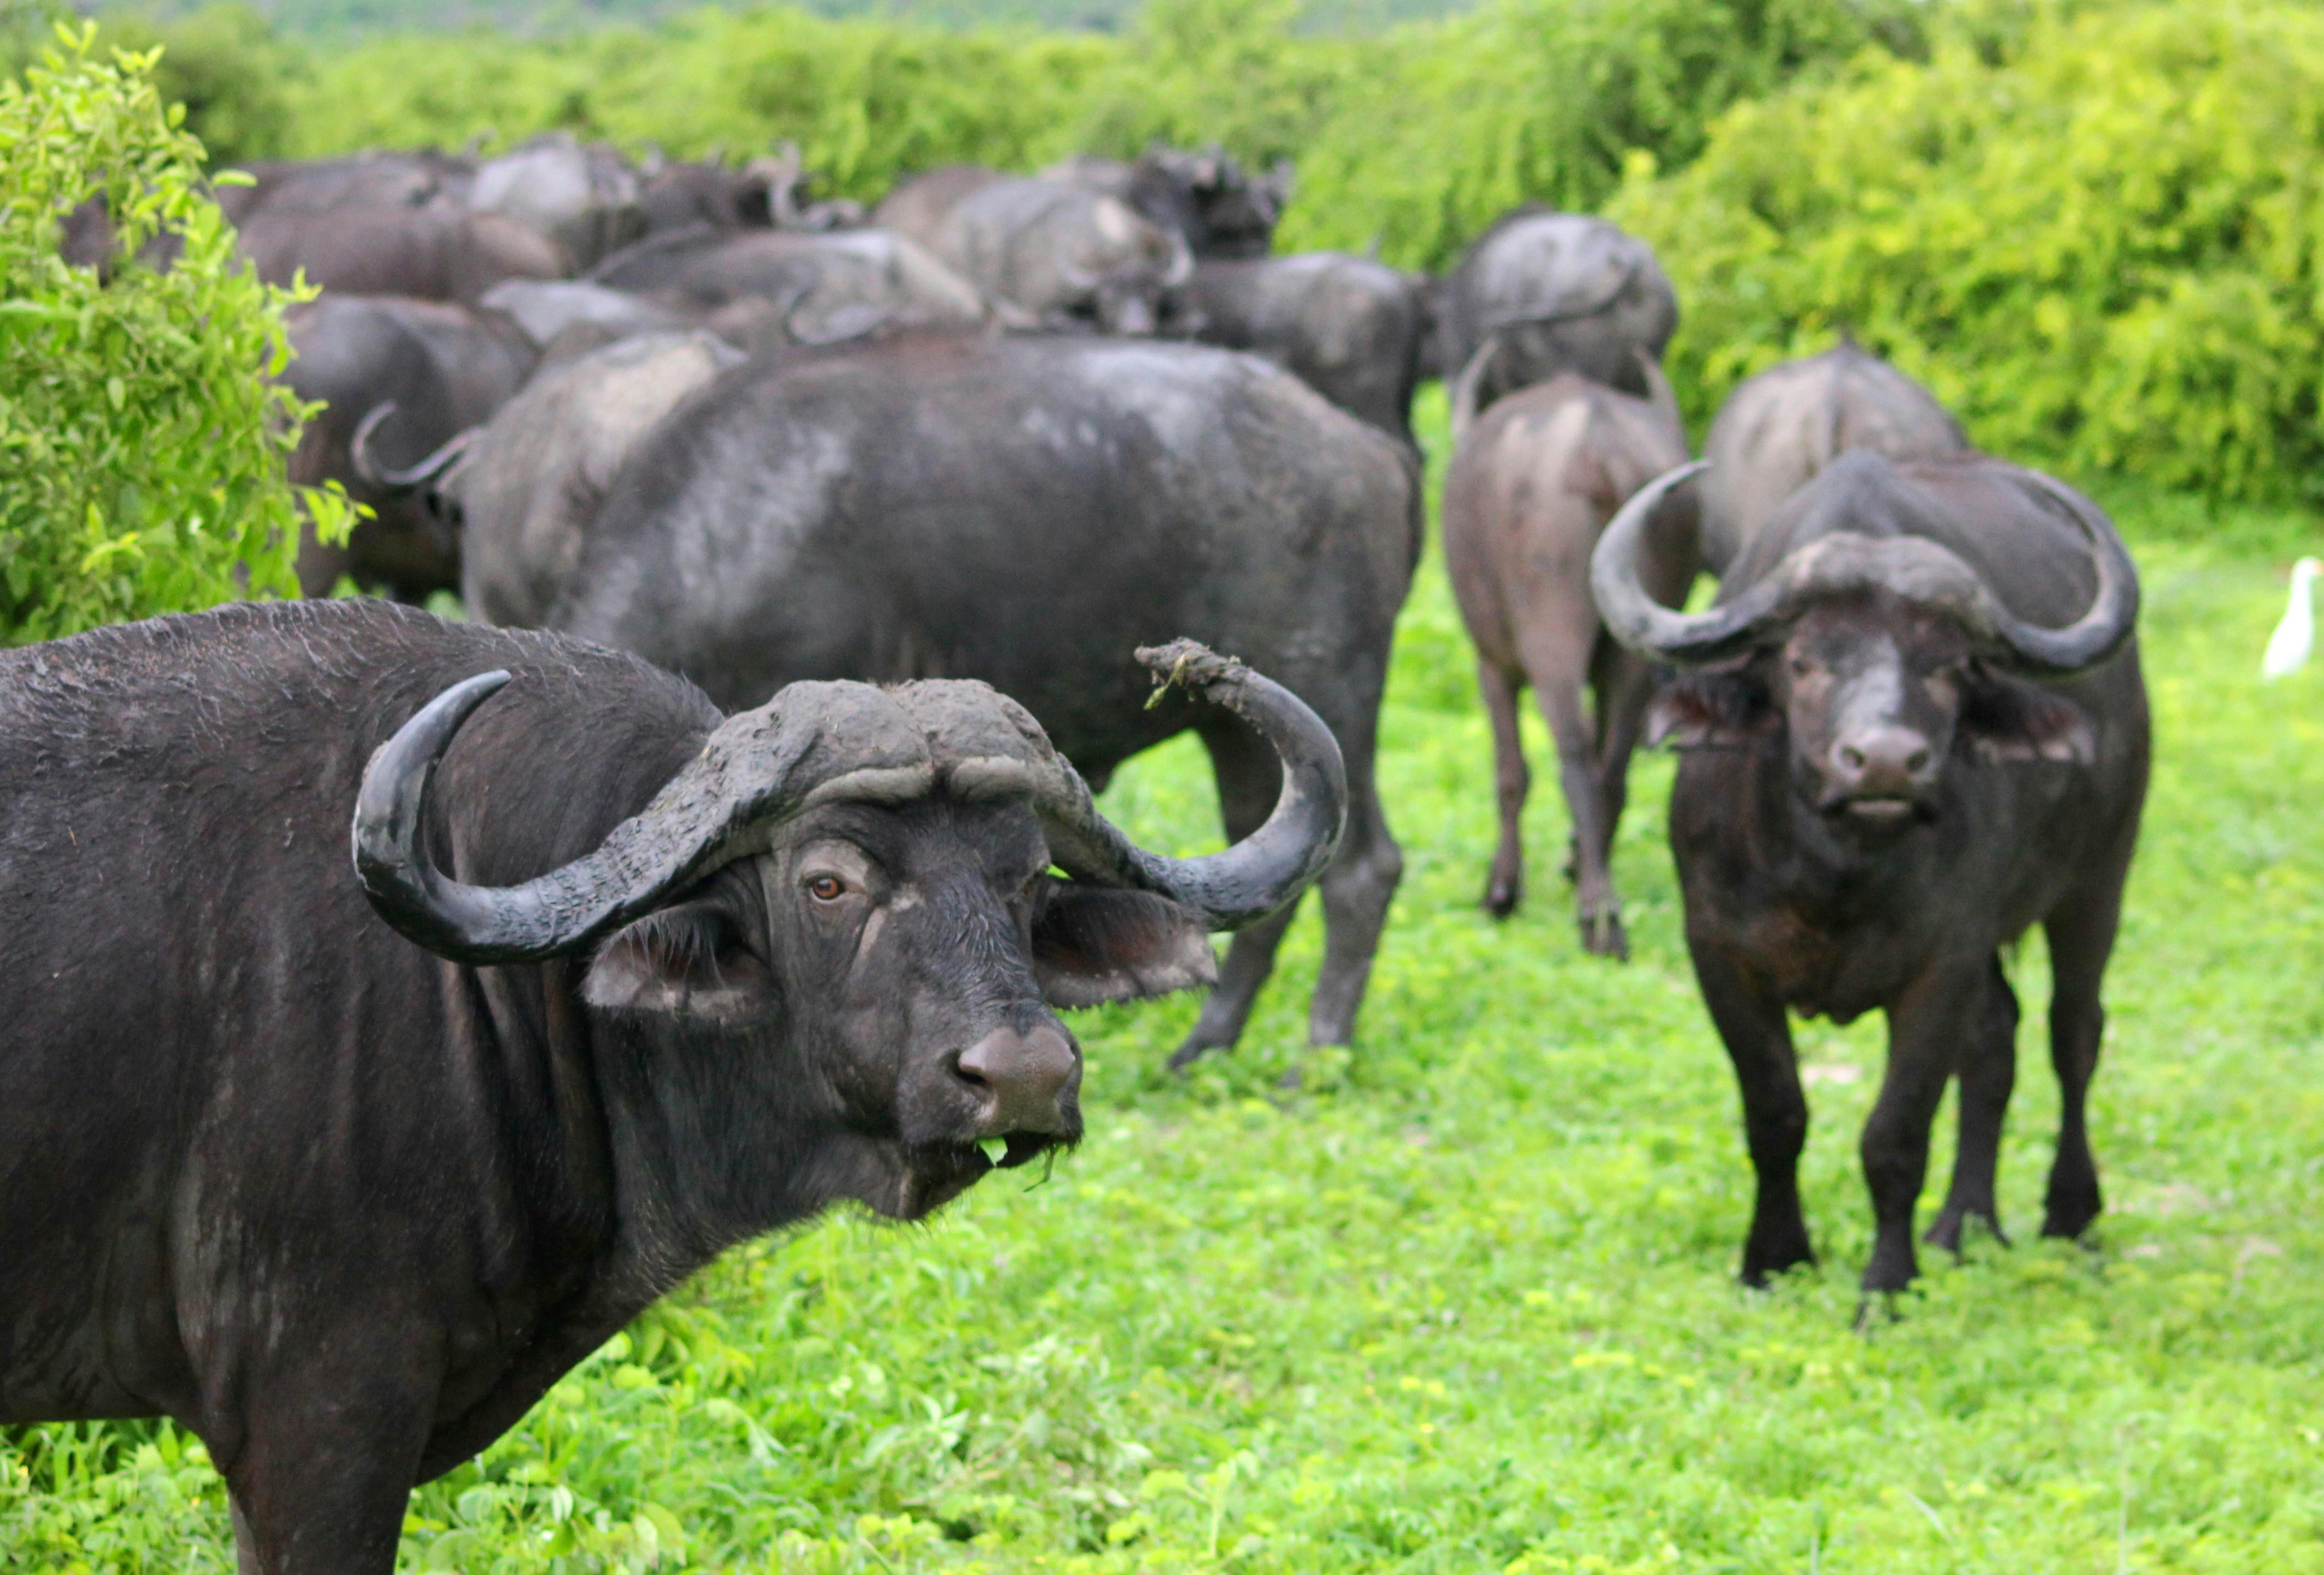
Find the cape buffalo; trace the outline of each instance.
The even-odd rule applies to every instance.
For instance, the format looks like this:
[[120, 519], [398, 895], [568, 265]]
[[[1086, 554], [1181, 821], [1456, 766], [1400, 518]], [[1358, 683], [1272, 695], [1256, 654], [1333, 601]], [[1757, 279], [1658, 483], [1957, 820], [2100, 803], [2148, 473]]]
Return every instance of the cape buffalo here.
[[306, 594], [327, 595], [343, 574], [410, 599], [459, 585], [457, 539], [412, 489], [451, 457], [445, 447], [490, 417], [531, 374], [539, 352], [515, 324], [502, 316], [438, 301], [328, 296], [291, 309], [286, 319], [293, 356], [282, 376], [300, 399], [324, 401], [326, 408], [303, 431], [290, 464], [292, 480], [309, 485], [335, 479], [377, 516], [357, 524], [346, 545], [324, 546], [309, 536], [301, 545], [298, 567]]
[[525, 225], [554, 240], [576, 266], [586, 268], [646, 233], [641, 181], [636, 172], [616, 151], [604, 144], [582, 145], [568, 134], [551, 134], [478, 166], [466, 196], [466, 207], [475, 213], [494, 213]]
[[1245, 924], [1289, 902], [1328, 858], [1345, 798], [1333, 740], [1313, 714], [1264, 678], [1185, 644], [1153, 654], [1155, 664], [1256, 725], [1283, 758], [1286, 787], [1267, 825], [1222, 854], [1176, 861], [1130, 845], [1020, 707], [977, 683], [804, 684], [731, 718], [679, 677], [574, 641], [452, 624], [385, 603], [240, 604], [0, 654], [0, 1103], [11, 1123], [0, 1170], [0, 1423], [168, 1415], [203, 1439], [229, 1490], [243, 1570], [263, 1575], [388, 1575], [411, 1487], [475, 1456], [578, 1360], [725, 1246], [853, 1199], [893, 1218], [920, 1218], [982, 1175], [1077, 1140], [1080, 1051], [1054, 1010], [1188, 987], [1210, 970], [1204, 929]]
[[484, 293], [477, 303], [482, 309], [509, 317], [544, 353], [577, 327], [592, 330], [609, 341], [637, 334], [681, 329], [696, 315], [658, 300], [581, 280], [507, 280]]
[[[1421, 541], [1416, 468], [1408, 450], [1259, 359], [1200, 346], [1042, 336], [991, 339], [922, 336], [858, 348], [761, 357], [720, 376], [666, 419], [624, 467], [586, 531], [580, 563], [548, 625], [629, 649], [690, 676], [725, 705], [752, 705], [799, 677], [980, 677], [1020, 698], [1082, 771], [1100, 779], [1128, 757], [1192, 727], [1210, 750], [1230, 835], [1255, 826], [1274, 795], [1275, 765], [1247, 732], [1185, 706], [1148, 706], [1134, 646], [1180, 631], [1272, 672], [1324, 716], [1346, 754], [1351, 805], [1348, 835], [1323, 888], [1329, 941], [1309, 1026], [1319, 1044], [1348, 1040], [1401, 863], [1374, 791], [1373, 747], [1392, 630]], [[1177, 1062], [1236, 1041], [1289, 916], [1244, 931]]]
[[742, 355], [709, 333], [680, 332], [634, 336], [543, 372], [495, 414], [440, 484], [441, 502], [461, 530], [462, 597], [471, 615], [499, 625], [539, 626], [571, 578], [581, 552], [584, 529], [632, 454], [669, 411]]
[[832, 343], [907, 327], [971, 329], [985, 324], [991, 313], [975, 286], [908, 239], [877, 229], [815, 234], [761, 232], [728, 233], [699, 228], [653, 236], [607, 259], [589, 275], [590, 282], [663, 300], [736, 343], [754, 348], [773, 345]]
[[1736, 1070], [1758, 1187], [1742, 1269], [1750, 1283], [1812, 1258], [1794, 1177], [1807, 1121], [1786, 1012], [1849, 1021], [1877, 1007], [1888, 1017], [1889, 1064], [1860, 1145], [1877, 1231], [1863, 1283], [1868, 1296], [1903, 1288], [1917, 1272], [1911, 1231], [1936, 1109], [1949, 1076], [1960, 1078], [1960, 1138], [1950, 1189], [1928, 1239], [1953, 1248], [1969, 1214], [1999, 1230], [1994, 1194], [1997, 1145], [2014, 1077], [2017, 1008], [1999, 953], [2034, 923], [2044, 926], [2052, 962], [2051, 1046], [2063, 1101], [2043, 1232], [2077, 1237], [2101, 1207], [2083, 1110], [2102, 1035], [2101, 990], [2149, 770], [2148, 710], [2135, 639], [2137, 576], [2115, 529], [2087, 499], [2049, 477], [1990, 459], [1899, 464], [1861, 450], [1843, 456], [1793, 496], [1747, 541], [1708, 612], [1675, 613], [1650, 597], [1637, 573], [1642, 532], [1688, 468], [1666, 474], [1629, 502], [1600, 540], [1592, 585], [1609, 631], [1638, 654], [1692, 674], [1657, 697], [1649, 727], [1683, 751], [1671, 807], [1672, 837], [1697, 979]]
[[1569, 371], [1643, 398], [1651, 396], [1639, 355], [1657, 364], [1678, 321], [1675, 294], [1647, 244], [1602, 219], [1526, 207], [1505, 215], [1473, 243], [1443, 288], [1443, 369], [1461, 425], [1509, 391]]
[[[1552, 734], [1572, 829], [1570, 868], [1584, 948], [1600, 955], [1626, 956], [1628, 947], [1610, 874], [1611, 846], [1626, 797], [1628, 769], [1653, 688], [1650, 668], [1605, 634], [1589, 590], [1590, 557], [1608, 520], [1639, 487], [1687, 459], [1687, 444], [1671, 405], [1645, 402], [1569, 373], [1505, 397], [1466, 433], [1445, 475], [1442, 516], [1445, 560], [1463, 621], [1477, 649], [1480, 687], [1493, 730], [1500, 832], [1484, 904], [1498, 917], [1515, 910], [1522, 890], [1521, 815], [1530, 783], [1518, 724], [1517, 695], [1530, 683]], [[1650, 595], [1664, 604], [1683, 604], [1699, 561], [1692, 514], [1676, 498], [1657, 515], [1638, 573]]]
[[1729, 396], [1707, 433], [1704, 454], [1711, 465], [1701, 484], [1703, 553], [1714, 573], [1722, 573], [1751, 534], [1789, 495], [1844, 452], [1861, 448], [1900, 461], [1958, 457], [1969, 450], [1959, 424], [1924, 389], [1885, 361], [1846, 341], [1829, 352], [1770, 369], [1745, 381]]
[[1084, 154], [1043, 170], [1041, 176], [1120, 199], [1157, 226], [1183, 236], [1197, 259], [1244, 260], [1266, 257], [1270, 248], [1273, 233], [1290, 195], [1291, 168], [1286, 161], [1254, 178], [1217, 143], [1198, 152], [1152, 146], [1133, 163]]
[[938, 167], [902, 180], [872, 210], [871, 225], [919, 239], [924, 244], [939, 231], [953, 208], [967, 198], [986, 187], [1010, 179], [999, 170], [979, 165], [955, 164]]
[[1157, 226], [1120, 200], [1062, 182], [1028, 178], [1006, 178], [980, 186], [952, 204], [933, 225], [916, 229], [908, 214], [893, 222], [895, 229], [918, 242], [989, 296], [1016, 305], [1044, 326], [1137, 336], [1152, 334], [1160, 327], [1165, 297], [1191, 276], [1194, 260], [1184, 236]]
[[498, 215], [431, 205], [410, 207], [356, 207], [313, 213], [263, 207], [239, 227], [239, 246], [265, 281], [287, 286], [296, 276], [328, 290], [350, 294], [394, 295], [471, 302], [493, 285], [508, 278], [560, 278], [573, 272], [572, 260], [552, 238], [525, 225]]
[[1183, 294], [1181, 313], [1201, 342], [1257, 353], [1294, 373], [1342, 409], [1400, 438], [1410, 440], [1409, 410], [1419, 373], [1420, 343], [1425, 326], [1408, 276], [1374, 262], [1332, 252], [1240, 262], [1199, 261]]
[[311, 161], [259, 161], [238, 168], [248, 181], [218, 185], [213, 195], [230, 222], [242, 226], [263, 210], [282, 215], [339, 212], [361, 208], [396, 209], [434, 207], [456, 210], [463, 207], [476, 170], [471, 161], [430, 151], [409, 152], [371, 152]]

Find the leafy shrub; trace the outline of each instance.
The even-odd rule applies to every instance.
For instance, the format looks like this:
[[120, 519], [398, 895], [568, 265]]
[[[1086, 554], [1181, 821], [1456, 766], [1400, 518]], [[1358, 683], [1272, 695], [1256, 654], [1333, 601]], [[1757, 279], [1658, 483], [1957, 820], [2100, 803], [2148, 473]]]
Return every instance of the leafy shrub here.
[[[232, 232], [199, 188], [201, 147], [157, 97], [152, 54], [117, 53], [110, 64], [92, 58], [93, 27], [83, 27], [18, 78], [0, 82], [0, 640], [33, 641], [113, 621], [212, 604], [241, 595], [292, 593], [300, 502], [284, 475], [301, 408], [259, 370], [279, 371], [288, 353], [281, 314], [289, 296], [263, 285], [236, 260]], [[60, 218], [95, 195], [114, 219], [114, 253], [106, 269], [77, 265], [61, 254]], [[309, 500], [324, 530], [345, 529], [344, 501], [322, 495]], [[175, 265], [161, 272], [136, 260], [154, 240], [177, 246]]]
[[1656, 180], [1642, 163], [1609, 212], [1657, 244], [1687, 307], [1674, 354], [1674, 382], [1700, 417], [1740, 377], [1783, 358], [1822, 348], [1845, 328], [1932, 385], [1987, 447], [2087, 469], [2129, 469], [2169, 484], [2249, 498], [2312, 490], [2324, 447], [2317, 419], [2324, 355], [2324, 15], [2307, 5], [2270, 4], [2038, 12], [2010, 34], [1947, 40], [1927, 63], [1866, 60], [1839, 83], [1801, 88], [1730, 111], [1692, 167]]
[[1494, 0], [1467, 17], [1399, 31], [1370, 53], [1368, 78], [1338, 95], [1332, 115], [1300, 155], [1298, 199], [1284, 236], [1287, 244], [1359, 248], [1376, 239], [1387, 257], [1408, 266], [1444, 267], [1498, 215], [1526, 200], [1574, 209], [1595, 210], [1618, 185], [1626, 154], [1643, 148], [1668, 167], [1689, 161], [1703, 146], [1711, 122], [1732, 103], [1768, 93], [1800, 74], [1832, 67], [1868, 49], [1911, 54], [1924, 50], [1927, 7], [1909, 0]]
[[1025, 168], [1071, 152], [1083, 88], [1116, 45], [1106, 40], [1065, 35], [959, 33], [890, 23], [831, 22], [780, 7], [741, 14], [708, 8], [675, 18], [650, 33], [626, 26], [534, 43], [479, 31], [454, 41], [417, 35], [384, 39], [318, 62], [311, 79], [296, 87], [291, 152], [307, 156], [381, 146], [501, 146], [556, 128], [680, 156], [762, 152], [785, 137], [799, 143], [810, 167], [844, 194], [876, 198], [902, 173], [954, 161]]

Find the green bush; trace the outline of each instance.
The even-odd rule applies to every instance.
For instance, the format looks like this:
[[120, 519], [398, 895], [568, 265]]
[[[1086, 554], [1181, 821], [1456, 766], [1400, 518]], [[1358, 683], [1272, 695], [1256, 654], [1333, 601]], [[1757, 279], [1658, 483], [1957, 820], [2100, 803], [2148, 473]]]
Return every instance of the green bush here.
[[[117, 52], [110, 64], [92, 58], [93, 27], [58, 30], [63, 43], [16, 78], [0, 81], [0, 641], [48, 639], [104, 622], [297, 590], [292, 566], [301, 515], [284, 468], [303, 410], [284, 389], [256, 373], [279, 370], [288, 354], [281, 312], [290, 296], [263, 285], [235, 257], [233, 234], [199, 187], [202, 149], [155, 92], [152, 55]], [[104, 270], [70, 263], [61, 253], [60, 217], [92, 196], [102, 197], [115, 223], [115, 253]], [[181, 248], [173, 266], [162, 272], [136, 261], [138, 252], [159, 236]], [[324, 530], [346, 528], [345, 501], [319, 494], [307, 500]]]
[[1571, 209], [1595, 210], [1618, 185], [1625, 156], [1642, 148], [1670, 167], [1695, 157], [1715, 116], [1738, 100], [1766, 94], [1803, 73], [1832, 67], [1866, 50], [1914, 53], [1924, 51], [1928, 7], [1910, 0], [1496, 0], [1463, 18], [1398, 31], [1369, 54], [1370, 77], [1338, 95], [1332, 115], [1300, 154], [1298, 199], [1284, 235], [1287, 245], [1360, 248], [1377, 240], [1385, 256], [1406, 266], [1446, 267], [1496, 216], [1525, 201], [1544, 201]]
[[1783, 358], [1824, 347], [1844, 328], [1931, 384], [1988, 447], [2087, 470], [2130, 470], [2169, 484], [2253, 499], [2313, 491], [2324, 443], [2317, 420], [2324, 355], [2324, 14], [2305, 4], [2225, 5], [2215, 7], [2116, 6], [2079, 15], [2039, 11], [2012, 35], [1948, 41], [1927, 64], [1866, 60], [1843, 79], [1732, 109], [1692, 166], [1657, 180], [1641, 165], [1609, 211], [1658, 246], [1687, 309], [1674, 355], [1674, 382], [1700, 417], [1740, 377]]

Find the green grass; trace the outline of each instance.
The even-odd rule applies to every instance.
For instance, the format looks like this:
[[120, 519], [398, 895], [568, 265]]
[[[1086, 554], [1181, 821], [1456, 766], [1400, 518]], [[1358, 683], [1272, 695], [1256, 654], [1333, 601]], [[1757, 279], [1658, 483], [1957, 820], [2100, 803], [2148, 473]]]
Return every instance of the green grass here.
[[[1433, 557], [1405, 617], [1387, 722], [1385, 793], [1408, 865], [1353, 1056], [1307, 1055], [1300, 1042], [1319, 929], [1304, 916], [1242, 1049], [1178, 1082], [1159, 1070], [1194, 1008], [1182, 999], [1085, 1017], [1090, 1140], [1043, 1184], [987, 1184], [924, 1230], [843, 1219], [734, 1254], [573, 1376], [498, 1446], [414, 1498], [406, 1566], [460, 1570], [1034, 1570], [2294, 1571], [2324, 1569], [2324, 1234], [2312, 1207], [2324, 1147], [2324, 1018], [2319, 1011], [2324, 673], [2261, 689], [2253, 674], [2307, 520], [2205, 509], [2124, 485], [2106, 492], [2143, 560], [2159, 764], [2121, 949], [2092, 1120], [2109, 1207], [2090, 1249], [2034, 1241], [2056, 1103], [2041, 1026], [2047, 981], [2037, 938], [2013, 965], [2028, 1011], [2001, 1183], [2012, 1250], [1981, 1240], [1958, 1266], [1937, 1256], [1895, 1325], [1850, 1332], [1869, 1214], [1854, 1147], [1882, 1055], [1877, 1024], [1803, 1028], [1815, 1117], [1803, 1180], [1823, 1267], [1754, 1295], [1734, 1283], [1750, 1187], [1730, 1078], [1686, 968], [1661, 819], [1671, 762], [1642, 758], [1617, 859], [1637, 954], [1626, 968], [1581, 954], [1558, 880], [1563, 808], [1545, 780], [1527, 816], [1534, 894], [1506, 926], [1475, 909], [1493, 831], [1489, 747], [1457, 620]], [[33, 1428], [0, 1445], [0, 1569], [231, 1569], [218, 1484], [171, 1430]], [[1167, 747], [1124, 773], [1107, 806], [1143, 839], [1189, 848], [1215, 834], [1196, 750]], [[1298, 1064], [1311, 1091], [1286, 1098], [1276, 1081]], [[1950, 1112], [1929, 1200], [1950, 1164]]]

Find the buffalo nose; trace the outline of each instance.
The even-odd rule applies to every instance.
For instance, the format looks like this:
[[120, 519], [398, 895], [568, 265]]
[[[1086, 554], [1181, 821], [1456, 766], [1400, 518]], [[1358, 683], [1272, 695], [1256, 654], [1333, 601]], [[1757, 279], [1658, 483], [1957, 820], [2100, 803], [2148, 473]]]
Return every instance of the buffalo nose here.
[[1061, 1097], [1078, 1070], [1078, 1053], [1072, 1040], [1057, 1027], [1043, 1023], [1025, 1034], [1006, 1027], [989, 1034], [960, 1055], [954, 1066], [958, 1076], [976, 1092], [980, 1100], [979, 1135], [994, 1138], [1012, 1133], [1055, 1133], [1065, 1126]]
[[1845, 738], [1835, 746], [1833, 759], [1839, 775], [1852, 797], [1909, 796], [1928, 783], [1934, 760], [1926, 737], [1911, 729], [1890, 726], [1865, 730]]

